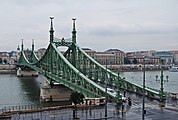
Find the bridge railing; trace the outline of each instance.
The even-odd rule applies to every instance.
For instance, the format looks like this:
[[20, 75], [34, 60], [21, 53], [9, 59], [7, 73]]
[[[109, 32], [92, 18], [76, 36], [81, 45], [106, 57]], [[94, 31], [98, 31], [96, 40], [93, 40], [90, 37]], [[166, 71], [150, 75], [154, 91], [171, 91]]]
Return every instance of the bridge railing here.
[[14, 112], [20, 111], [33, 110], [41, 109], [43, 107], [39, 104], [27, 104], [29, 105], [25, 105], [13, 106], [9, 106], [1, 108], [0, 109], [0, 114], [3, 114], [11, 112], [13, 113]]
[[[107, 83], [116, 87], [137, 93], [142, 94], [143, 94], [143, 86], [141, 85], [135, 84], [128, 81], [123, 78], [120, 77], [119, 74], [117, 74], [108, 69], [107, 69], [96, 61], [91, 57], [83, 50], [76, 44], [75, 45], [78, 53], [76, 54], [78, 55], [77, 57], [78, 63], [76, 67], [78, 69], [85, 75], [89, 77], [91, 79], [95, 81], [100, 81], [104, 83], [107, 81], [103, 78], [105, 78], [105, 74], [109, 75]], [[159, 96], [159, 92], [155, 90], [147, 88], [146, 89], [146, 95], [149, 97], [153, 97], [151, 98], [157, 97]], [[107, 70], [107, 74], [106, 72]]]
[[[87, 97], [100, 97], [105, 96], [105, 89], [99, 85], [92, 81], [87, 77], [83, 74], [70, 63], [57, 48], [55, 43], [51, 43], [48, 47], [47, 52], [38, 62], [39, 63], [32, 64], [26, 61], [25, 57], [22, 62], [24, 61], [25, 62], [20, 64], [23, 65], [25, 65], [32, 68], [36, 70], [45, 76], [50, 80], [61, 83], [67, 87], [69, 87], [73, 90], [75, 90], [82, 93]], [[108, 93], [108, 94], [111, 98], [115, 98], [113, 94], [112, 93]]]

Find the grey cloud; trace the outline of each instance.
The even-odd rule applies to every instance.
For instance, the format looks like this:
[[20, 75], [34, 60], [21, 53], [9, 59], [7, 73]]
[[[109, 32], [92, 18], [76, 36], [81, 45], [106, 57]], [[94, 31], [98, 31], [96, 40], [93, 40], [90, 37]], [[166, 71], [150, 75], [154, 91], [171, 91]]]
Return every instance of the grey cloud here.
[[176, 24], [158, 24], [154, 23], [156, 24], [124, 24], [118, 25], [102, 26], [98, 26], [92, 27], [90, 32], [91, 35], [104, 36], [111, 36], [115, 35], [113, 36], [122, 35], [140, 35], [149, 34], [147, 35], [155, 34], [153, 35], [159, 34], [157, 35], [164, 34], [177, 34], [178, 30], [178, 25]]
[[[2, 0], [0, 3], [0, 42], [8, 41], [10, 43], [18, 43], [9, 45], [8, 43], [0, 44], [0, 51], [8, 50], [14, 50], [24, 37], [26, 45], [30, 47], [31, 43], [31, 39], [35, 39], [36, 48], [43, 47], [47, 46], [49, 37], [49, 16], [54, 16], [55, 18], [54, 22], [55, 34], [58, 38], [65, 37], [70, 37], [72, 24], [71, 18], [76, 16], [77, 20], [77, 32], [78, 42], [81, 46], [90, 47], [95, 46], [95, 50], [104, 50], [108, 47], [118, 47], [122, 46], [124, 50], [144, 48], [146, 49], [150, 49], [149, 44], [145, 45], [148, 40], [156, 42], [157, 44], [164, 40], [166, 45], [171, 49], [176, 47], [176, 45], [172, 46], [178, 38], [177, 34], [178, 30], [178, 0], [149, 0], [145, 1], [141, 0], [88, 0], [90, 1], [82, 0], [73, 1], [71, 0]], [[132, 47], [127, 47], [129, 42], [135, 40], [137, 43], [132, 42]], [[162, 49], [161, 45], [154, 48]], [[166, 42], [168, 38], [170, 42]]]

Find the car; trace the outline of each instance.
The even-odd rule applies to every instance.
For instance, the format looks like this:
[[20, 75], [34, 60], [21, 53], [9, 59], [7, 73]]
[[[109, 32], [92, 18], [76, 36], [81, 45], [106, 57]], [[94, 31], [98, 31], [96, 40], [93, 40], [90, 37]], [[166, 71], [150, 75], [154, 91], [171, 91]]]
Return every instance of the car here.
[[[107, 91], [112, 93], [114, 96], [115, 98], [117, 96], [117, 92], [113, 89], [109, 88], [107, 88]], [[126, 97], [124, 97], [120, 92], [120, 95], [122, 99], [123, 103], [124, 102], [127, 100]]]
[[117, 96], [117, 92], [114, 90], [110, 88], [107, 88], [107, 91], [110, 92], [115, 96]]

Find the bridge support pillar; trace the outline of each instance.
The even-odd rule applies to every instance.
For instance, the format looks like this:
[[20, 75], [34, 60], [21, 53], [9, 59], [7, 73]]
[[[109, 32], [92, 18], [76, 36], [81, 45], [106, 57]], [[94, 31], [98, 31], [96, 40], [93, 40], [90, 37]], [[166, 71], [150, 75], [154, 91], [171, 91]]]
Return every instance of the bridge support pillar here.
[[61, 84], [53, 84], [53, 86], [52, 86], [46, 82], [41, 86], [40, 91], [40, 98], [41, 102], [46, 102], [59, 101], [57, 102], [64, 101], [69, 101], [71, 93], [71, 90], [63, 85]]
[[28, 76], [38, 76], [38, 72], [33, 70], [22, 70], [20, 67], [17, 71], [17, 75], [18, 77], [22, 77], [25, 76], [23, 77]]

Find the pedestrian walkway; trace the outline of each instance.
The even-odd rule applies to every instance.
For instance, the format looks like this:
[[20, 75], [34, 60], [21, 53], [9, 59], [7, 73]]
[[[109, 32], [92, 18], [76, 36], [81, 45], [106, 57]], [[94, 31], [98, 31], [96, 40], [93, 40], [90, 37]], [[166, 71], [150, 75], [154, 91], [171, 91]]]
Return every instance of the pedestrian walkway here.
[[[65, 108], [63, 109], [46, 111], [30, 113], [22, 114], [16, 114], [12, 115], [11, 119], [8, 120], [73, 120], [73, 109], [69, 108]], [[141, 120], [142, 118], [142, 104], [132, 104], [132, 106], [130, 106], [127, 104], [125, 104], [125, 106], [123, 110], [122, 109], [118, 107], [120, 109], [115, 109], [117, 108], [116, 104], [112, 103], [110, 103], [108, 104], [107, 115], [107, 119], [110, 120]], [[145, 105], [146, 114], [145, 115], [145, 120], [177, 120], [174, 118], [178, 118], [178, 109], [174, 107], [167, 106], [164, 108], [160, 108], [159, 105], [153, 105], [149, 103]], [[104, 107], [100, 107], [96, 108], [92, 108], [78, 109], [77, 112], [77, 118], [79, 118], [81, 120], [95, 120], [104, 119], [105, 117], [105, 112]]]
[[[110, 120], [141, 120], [142, 118], [142, 98], [137, 96], [132, 95], [131, 97], [130, 97], [132, 101], [130, 106], [128, 100], [122, 105], [116, 105], [116, 103], [108, 102], [107, 107], [107, 119]], [[61, 108], [61, 107], [53, 109], [45, 109], [40, 107], [40, 110], [33, 110], [37, 112], [30, 112], [32, 113], [26, 112], [16, 112], [8, 119], [6, 120], [73, 120], [73, 111], [74, 111], [73, 107], [69, 107], [67, 108], [65, 107]], [[161, 108], [159, 107], [159, 103], [158, 101], [146, 99], [145, 102], [145, 108], [146, 112], [145, 116], [145, 120], [176, 120], [177, 117], [178, 119], [178, 114], [177, 101], [167, 102], [165, 107]], [[105, 107], [103, 106], [99, 106], [95, 107], [87, 106], [89, 107], [82, 108], [78, 108], [77, 111], [77, 117], [81, 120], [101, 120], [106, 118], [105, 115]], [[12, 110], [21, 110], [26, 109], [24, 110], [32, 109], [36, 109], [37, 107], [38, 106], [34, 106], [29, 106], [17, 107], [12, 107]], [[2, 108], [1, 112], [6, 111], [8, 111], [7, 112], [11, 110], [7, 108], [7, 110]]]

